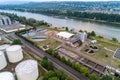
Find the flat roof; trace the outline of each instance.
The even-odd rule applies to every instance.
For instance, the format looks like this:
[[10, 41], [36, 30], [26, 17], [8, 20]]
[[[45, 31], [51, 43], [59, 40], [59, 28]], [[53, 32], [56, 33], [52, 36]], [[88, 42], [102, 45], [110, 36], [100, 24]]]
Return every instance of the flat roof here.
[[69, 38], [74, 35], [74, 34], [66, 32], [59, 32], [57, 35], [57, 36], [61, 36], [68, 39]]
[[9, 32], [11, 32], [19, 30], [25, 29], [25, 25], [23, 25], [19, 23], [14, 23], [10, 25], [0, 25], [0, 29], [8, 33]]

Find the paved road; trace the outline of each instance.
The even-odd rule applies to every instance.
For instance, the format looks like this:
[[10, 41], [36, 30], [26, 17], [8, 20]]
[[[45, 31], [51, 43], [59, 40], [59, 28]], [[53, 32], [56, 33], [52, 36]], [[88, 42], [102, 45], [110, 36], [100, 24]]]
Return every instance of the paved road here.
[[75, 80], [89, 80], [89, 79], [83, 76], [76, 71], [70, 67], [68, 66], [56, 59], [51, 56], [43, 51], [35, 47], [26, 41], [20, 38], [13, 34], [10, 34], [10, 36], [15, 38], [16, 39], [20, 39], [25, 47], [29, 49], [31, 51], [35, 53], [33, 54], [35, 54], [41, 58], [45, 56], [52, 62], [53, 62], [53, 63], [55, 67], [55, 68], [60, 69], [67, 73], [75, 78]]

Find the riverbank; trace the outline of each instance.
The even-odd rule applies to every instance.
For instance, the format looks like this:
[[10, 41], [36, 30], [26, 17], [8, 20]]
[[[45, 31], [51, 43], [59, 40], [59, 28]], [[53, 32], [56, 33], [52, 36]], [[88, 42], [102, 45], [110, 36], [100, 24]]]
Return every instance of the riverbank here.
[[39, 14], [28, 12], [22, 12], [10, 10], [0, 10], [0, 12], [11, 13], [11, 14], [13, 13], [19, 16], [23, 16], [27, 18], [27, 19], [32, 18], [40, 21], [42, 20], [43, 22], [43, 20], [48, 23], [52, 24], [52, 26], [59, 27], [68, 27], [70, 29], [75, 29], [73, 30], [79, 32], [77, 31], [81, 30], [89, 32], [94, 31], [96, 32], [96, 34], [103, 36], [108, 39], [112, 39], [113, 37], [118, 39], [120, 42], [120, 35], [117, 34], [120, 34], [120, 29], [119, 25], [114, 25], [107, 23], [98, 22], [87, 20], [81, 20], [73, 19], [69, 19], [69, 17], [65, 19], [66, 18], [62, 16], [62, 18], [55, 16], [55, 17], [51, 15], [47, 16], [48, 15]]
[[68, 16], [55, 14], [44, 13], [38, 12], [26, 11], [28, 10], [24, 11], [11, 9], [5, 9], [8, 10], [12, 10], [22, 12], [27, 12], [34, 13], [41, 14], [49, 16], [52, 16], [56, 18], [69, 19], [67, 18], [72, 19], [81, 20], [93, 22], [101, 23], [105, 23], [109, 24], [116, 25], [120, 26], [120, 23], [118, 22], [110, 22], [103, 20], [99, 20], [87, 18], [81, 18]]

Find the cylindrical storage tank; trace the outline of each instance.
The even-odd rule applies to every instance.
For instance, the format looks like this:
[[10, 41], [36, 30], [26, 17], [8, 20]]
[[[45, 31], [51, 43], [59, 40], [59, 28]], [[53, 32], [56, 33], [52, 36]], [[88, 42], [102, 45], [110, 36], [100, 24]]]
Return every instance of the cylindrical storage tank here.
[[22, 49], [20, 45], [15, 45], [8, 47], [6, 50], [6, 51], [9, 62], [14, 63], [21, 61], [23, 58], [23, 54]]
[[18, 80], [36, 80], [37, 79], [39, 75], [38, 70], [38, 65], [37, 61], [33, 60], [28, 60], [24, 61], [20, 63], [16, 66], [15, 70], [17, 77]]
[[0, 51], [5, 51], [6, 49], [7, 48], [11, 46], [9, 44], [5, 44], [0, 46]]
[[0, 80], [15, 80], [15, 79], [12, 73], [10, 72], [1, 72], [0, 75]]
[[7, 62], [4, 54], [1, 50], [0, 53], [0, 70], [1, 70], [7, 66]]

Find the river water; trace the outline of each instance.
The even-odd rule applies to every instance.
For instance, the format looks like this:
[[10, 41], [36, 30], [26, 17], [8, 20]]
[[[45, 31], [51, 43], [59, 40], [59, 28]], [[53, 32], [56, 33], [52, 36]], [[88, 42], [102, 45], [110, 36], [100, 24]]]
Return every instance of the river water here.
[[48, 23], [50, 23], [54, 26], [59, 27], [69, 27], [71, 29], [75, 29], [77, 31], [81, 30], [79, 29], [83, 30], [87, 30], [88, 32], [93, 31], [94, 31], [99, 35], [105, 36], [104, 37], [109, 39], [113, 38], [113, 37], [118, 39], [120, 42], [120, 25], [115, 25], [108, 23], [100, 23], [87, 20], [88, 21], [83, 20], [71, 19], [67, 18], [66, 20], [66, 18], [62, 18], [50, 16], [40, 14], [27, 12], [22, 12], [10, 10], [0, 10], [0, 12], [14, 13], [18, 15], [19, 16], [25, 16], [27, 18], [33, 18], [39, 20], [43, 20]]

